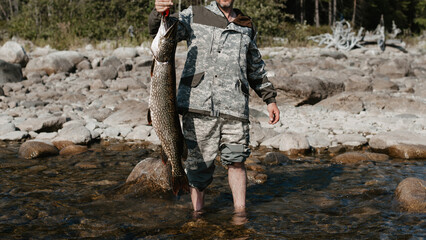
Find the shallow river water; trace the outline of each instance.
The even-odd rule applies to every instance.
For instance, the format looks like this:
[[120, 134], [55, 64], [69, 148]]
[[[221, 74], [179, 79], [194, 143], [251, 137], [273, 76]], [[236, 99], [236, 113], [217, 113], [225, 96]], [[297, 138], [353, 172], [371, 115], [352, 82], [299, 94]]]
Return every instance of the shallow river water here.
[[[201, 217], [193, 218], [188, 194], [175, 197], [165, 194], [151, 194], [128, 191], [124, 184], [127, 177], [135, 165], [144, 158], [157, 155], [153, 148], [142, 145], [126, 148], [121, 145], [111, 146], [96, 144], [91, 146], [89, 152], [69, 157], [59, 156], [28, 160], [18, 158], [19, 143], [1, 143], [0, 148], [0, 239], [80, 239], [85, 238], [108, 239], [422, 239], [426, 237], [426, 214], [407, 213], [400, 210], [394, 199], [394, 191], [398, 183], [408, 177], [424, 178], [426, 167], [423, 160], [413, 161], [399, 160], [351, 165], [331, 164], [328, 157], [308, 156], [274, 166], [266, 166], [267, 182], [259, 185], [249, 184], [248, 189], [246, 216], [233, 214], [231, 193], [227, 184], [226, 172], [220, 165], [216, 169], [214, 183], [207, 189], [206, 211]], [[266, 154], [265, 150], [252, 152], [254, 156], [260, 158]]]

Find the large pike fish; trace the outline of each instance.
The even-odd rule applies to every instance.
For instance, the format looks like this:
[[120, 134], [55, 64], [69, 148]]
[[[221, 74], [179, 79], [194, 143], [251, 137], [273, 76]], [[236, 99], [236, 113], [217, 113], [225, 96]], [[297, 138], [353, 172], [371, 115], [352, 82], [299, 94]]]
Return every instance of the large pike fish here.
[[173, 193], [177, 195], [180, 190], [189, 191], [189, 186], [187, 177], [182, 165], [182, 160], [186, 160], [187, 150], [180, 123], [179, 117], [177, 112], [176, 91], [175, 54], [177, 44], [176, 40], [177, 26], [177, 20], [167, 28], [167, 17], [163, 15], [161, 19], [161, 24], [157, 34], [151, 46], [151, 50], [153, 54], [154, 58], [151, 70], [151, 83], [149, 104], [150, 110], [150, 119], [155, 130], [161, 142], [162, 148], [162, 158], [164, 163], [170, 161], [172, 171], [171, 174], [171, 185]]

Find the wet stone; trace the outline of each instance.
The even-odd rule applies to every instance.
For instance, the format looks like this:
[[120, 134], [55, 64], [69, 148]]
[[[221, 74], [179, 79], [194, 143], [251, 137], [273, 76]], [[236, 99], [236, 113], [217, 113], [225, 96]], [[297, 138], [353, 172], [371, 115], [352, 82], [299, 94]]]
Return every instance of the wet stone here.
[[369, 159], [365, 154], [357, 152], [348, 152], [339, 155], [331, 159], [332, 162], [341, 163], [348, 163], [350, 164], [364, 162], [369, 160]]
[[388, 151], [390, 156], [395, 158], [412, 159], [426, 159], [426, 145], [415, 145], [402, 144], [398, 145], [395, 145], [388, 148]]
[[61, 155], [74, 155], [86, 152], [88, 150], [87, 146], [77, 145], [72, 144], [74, 145], [69, 145], [63, 148], [59, 153]]
[[285, 164], [289, 162], [290, 160], [287, 156], [281, 153], [277, 152], [271, 152], [267, 153], [263, 161], [264, 164], [269, 165], [276, 165]]
[[37, 141], [27, 141], [20, 146], [19, 151], [19, 156], [26, 159], [30, 159], [47, 156], [52, 156], [60, 154], [58, 150], [53, 144], [49, 144], [45, 142]]
[[399, 183], [396, 189], [395, 194], [396, 198], [400, 204], [402, 208], [410, 212], [417, 212], [426, 213], [426, 181], [416, 178], [411, 177], [405, 179]]
[[79, 162], [81, 163], [78, 163], [74, 166], [81, 169], [94, 169], [99, 168], [99, 165], [98, 164], [83, 162]]
[[251, 170], [247, 171], [247, 178], [249, 182], [257, 184], [262, 184], [266, 182], [268, 177], [267, 176], [266, 174], [255, 172], [257, 171], [249, 171]]

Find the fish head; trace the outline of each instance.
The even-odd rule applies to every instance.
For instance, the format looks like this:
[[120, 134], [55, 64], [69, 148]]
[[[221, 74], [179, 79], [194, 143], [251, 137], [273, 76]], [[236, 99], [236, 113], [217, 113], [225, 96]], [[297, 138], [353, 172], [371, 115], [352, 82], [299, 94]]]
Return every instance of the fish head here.
[[156, 61], [161, 62], [167, 62], [174, 59], [175, 52], [177, 44], [176, 35], [177, 34], [178, 22], [177, 20], [169, 20], [174, 22], [170, 26], [166, 26], [169, 25], [165, 17], [162, 17], [160, 26], [156, 36], [153, 41], [151, 45], [151, 50], [154, 57]]

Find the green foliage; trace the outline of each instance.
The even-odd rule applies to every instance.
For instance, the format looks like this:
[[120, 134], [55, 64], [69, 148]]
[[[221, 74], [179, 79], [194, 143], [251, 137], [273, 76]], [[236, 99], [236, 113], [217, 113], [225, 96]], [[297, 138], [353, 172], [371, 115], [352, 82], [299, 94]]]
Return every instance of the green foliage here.
[[[0, 5], [6, 9], [6, 13], [0, 14], [0, 41], [15, 36], [30, 40], [36, 43], [49, 44], [53, 47], [61, 49], [90, 42], [94, 43], [105, 40], [112, 40], [117, 43], [123, 43], [139, 45], [142, 41], [150, 39], [148, 32], [148, 16], [154, 6], [154, 0], [12, 0], [11, 1], [19, 4], [13, 11], [8, 8], [10, 0], [0, 0]], [[258, 44], [269, 45], [283, 44], [296, 45], [310, 44], [306, 41], [306, 37], [332, 31], [327, 25], [317, 28], [312, 26], [314, 17], [314, 0], [305, 0], [305, 6], [303, 10], [306, 15], [305, 19], [308, 24], [297, 23], [301, 12], [299, 0], [295, 1], [279, 0], [236, 0], [234, 6], [253, 18], [258, 32]], [[404, 30], [409, 29], [413, 32], [420, 32], [426, 29], [426, 0], [357, 0], [356, 26], [372, 30], [380, 23], [380, 15], [384, 15], [386, 29], [391, 30], [393, 20], [398, 27]], [[336, 19], [344, 18], [350, 20], [353, 13], [353, 0], [349, 1], [337, 1], [337, 14]], [[331, 0], [320, 0], [320, 23], [328, 23], [328, 7]], [[209, 4], [210, 0], [181, 0], [182, 9], [195, 4]], [[130, 37], [128, 32], [129, 26], [133, 26], [134, 38]], [[174, 10], [178, 11], [178, 1], [174, 0]]]
[[137, 40], [148, 39], [147, 21], [147, 17], [153, 7], [153, 2], [144, 0], [110, 0], [106, 1], [98, 0], [81, 0], [77, 1], [61, 0], [30, 0], [22, 6], [20, 14], [13, 17], [8, 26], [8, 31], [13, 35], [32, 40], [49, 40], [55, 48], [64, 48], [71, 44], [79, 39], [86, 39], [90, 41], [109, 39], [119, 39], [129, 37], [128, 32], [129, 27], [133, 26], [135, 36]]
[[261, 1], [257, 0], [237, 0], [234, 5], [234, 7], [239, 8], [244, 13], [252, 18], [255, 24], [257, 29], [258, 35], [263, 36], [278, 36], [284, 34], [285, 24], [285, 20], [286, 16], [285, 11], [286, 6], [285, 5], [286, 0], [265, 0]]
[[414, 20], [415, 23], [419, 25], [422, 29], [426, 29], [426, 0], [419, 0], [419, 1], [416, 8], [416, 16]]

